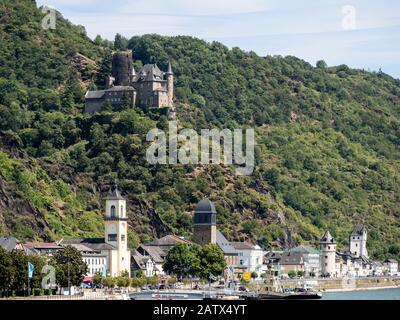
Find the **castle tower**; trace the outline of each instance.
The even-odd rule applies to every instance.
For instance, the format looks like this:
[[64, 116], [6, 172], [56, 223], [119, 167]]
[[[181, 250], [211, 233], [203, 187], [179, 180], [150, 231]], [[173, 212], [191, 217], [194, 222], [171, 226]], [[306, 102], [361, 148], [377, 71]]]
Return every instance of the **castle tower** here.
[[203, 245], [203, 244], [216, 243], [216, 210], [214, 205], [211, 201], [207, 199], [202, 199], [197, 205], [195, 210], [194, 219], [194, 242]]
[[117, 86], [131, 86], [132, 75], [133, 63], [132, 50], [127, 51], [118, 51], [113, 54], [112, 65], [112, 77], [115, 78], [114, 85]]
[[331, 235], [329, 231], [326, 231], [322, 238], [320, 240], [319, 244], [319, 248], [322, 253], [321, 262], [321, 274], [327, 276], [331, 277], [335, 275], [336, 271], [336, 243], [334, 239]]
[[349, 240], [350, 246], [350, 253], [357, 257], [361, 257], [363, 256], [367, 258], [368, 258], [367, 245], [367, 231], [365, 227], [361, 224], [357, 224], [350, 235], [350, 242]]
[[105, 242], [115, 248], [115, 250], [110, 250], [109, 271], [111, 276], [118, 276], [123, 272], [127, 271], [130, 275], [130, 251], [128, 250], [127, 227], [126, 204], [126, 200], [121, 195], [116, 185], [115, 185], [106, 199], [105, 228]]
[[169, 104], [168, 102], [168, 107], [172, 108], [173, 106], [174, 88], [174, 75], [172, 69], [171, 63], [169, 62], [168, 67], [168, 71], [166, 72], [167, 88], [168, 94], [168, 98]]

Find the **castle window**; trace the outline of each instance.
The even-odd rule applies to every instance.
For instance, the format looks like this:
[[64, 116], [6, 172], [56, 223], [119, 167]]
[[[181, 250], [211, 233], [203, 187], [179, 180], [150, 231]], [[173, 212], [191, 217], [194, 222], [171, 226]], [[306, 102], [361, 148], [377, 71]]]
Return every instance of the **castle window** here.
[[121, 234], [121, 241], [123, 241], [124, 243], [125, 239], [125, 235], [123, 234]]
[[112, 206], [111, 207], [111, 218], [115, 218], [116, 216], [116, 209], [114, 205]]
[[121, 217], [123, 214], [123, 207], [121, 204], [120, 211]]

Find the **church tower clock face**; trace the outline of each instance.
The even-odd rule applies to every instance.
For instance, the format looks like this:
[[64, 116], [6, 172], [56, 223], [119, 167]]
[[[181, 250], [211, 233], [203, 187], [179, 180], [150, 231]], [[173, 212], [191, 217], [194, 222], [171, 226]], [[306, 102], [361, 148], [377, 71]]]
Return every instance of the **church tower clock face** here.
[[110, 224], [108, 227], [108, 234], [113, 234], [117, 233], [117, 228], [115, 224]]

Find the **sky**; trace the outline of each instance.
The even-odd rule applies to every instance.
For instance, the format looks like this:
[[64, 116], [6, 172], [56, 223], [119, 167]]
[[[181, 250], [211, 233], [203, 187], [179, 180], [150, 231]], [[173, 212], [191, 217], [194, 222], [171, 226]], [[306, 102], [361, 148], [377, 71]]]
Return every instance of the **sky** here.
[[37, 0], [37, 4], [53, 6], [72, 22], [84, 26], [88, 34], [93, 39], [98, 33], [104, 38], [112, 40], [117, 32], [128, 38], [137, 35], [153, 33], [170, 36], [181, 35], [189, 35], [209, 41], [218, 41], [229, 47], [239, 47], [247, 51], [253, 51], [262, 56], [271, 55], [292, 55], [303, 59], [313, 64], [322, 59], [329, 65], [347, 64], [348, 66], [372, 71], [382, 71], [400, 79], [400, 1], [396, 0], [212, 0], [49, 0]]

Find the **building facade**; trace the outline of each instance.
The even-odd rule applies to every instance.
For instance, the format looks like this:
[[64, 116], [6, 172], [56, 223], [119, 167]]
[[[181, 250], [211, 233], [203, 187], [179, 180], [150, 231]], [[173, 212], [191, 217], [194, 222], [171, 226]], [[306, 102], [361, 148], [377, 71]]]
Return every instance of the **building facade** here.
[[238, 254], [238, 266], [243, 267], [246, 271], [257, 274], [257, 279], [260, 279], [263, 273], [267, 271], [266, 265], [264, 263], [264, 252], [260, 246], [247, 242], [232, 242], [233, 247], [234, 247]]

